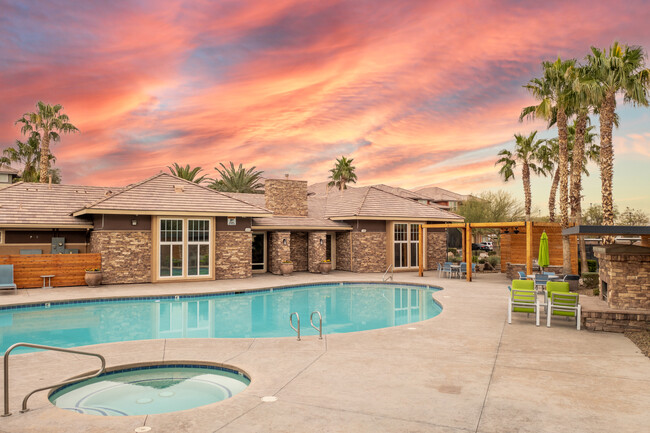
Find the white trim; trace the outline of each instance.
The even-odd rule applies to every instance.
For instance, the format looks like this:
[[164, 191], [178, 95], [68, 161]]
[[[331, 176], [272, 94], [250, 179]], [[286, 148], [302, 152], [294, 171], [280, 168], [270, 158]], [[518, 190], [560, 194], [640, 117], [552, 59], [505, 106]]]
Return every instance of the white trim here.
[[[154, 271], [155, 281], [166, 281], [201, 280], [214, 278], [215, 242], [215, 223], [214, 218], [207, 217], [199, 218], [190, 216], [184, 217], [169, 216], [157, 218], [155, 223], [156, 237], [156, 256], [154, 260], [155, 267]], [[206, 276], [201, 274], [195, 275], [188, 275], [189, 245], [205, 245], [205, 242], [189, 242], [189, 220], [201, 220], [208, 221], [209, 242], [207, 243], [209, 250], [209, 272]], [[161, 269], [161, 250], [163, 245], [171, 245], [170, 252], [174, 245], [181, 245], [182, 257], [182, 267], [181, 275], [173, 275], [171, 268], [169, 277], [160, 275]], [[178, 241], [161, 243], [161, 225], [164, 220], [174, 220], [181, 221], [182, 229], [182, 240]], [[172, 266], [170, 255], [170, 268]]]

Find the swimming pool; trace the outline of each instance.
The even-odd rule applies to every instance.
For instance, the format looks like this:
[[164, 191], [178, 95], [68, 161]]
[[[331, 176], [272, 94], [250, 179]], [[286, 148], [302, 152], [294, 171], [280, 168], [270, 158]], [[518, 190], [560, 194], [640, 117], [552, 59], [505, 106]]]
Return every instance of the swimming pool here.
[[[432, 293], [441, 289], [436, 287], [401, 284], [362, 283], [332, 283], [196, 296], [181, 296], [80, 301], [0, 308], [0, 353], [16, 342], [23, 342], [62, 347], [71, 347], [103, 343], [135, 340], [177, 338], [254, 338], [295, 336], [295, 332], [289, 326], [289, 313], [298, 312], [301, 319], [301, 333], [305, 336], [318, 334], [309, 325], [310, 312], [319, 311], [323, 316], [323, 334], [344, 333], [396, 326], [429, 319], [439, 314], [443, 308], [432, 299]], [[19, 348], [14, 353], [34, 351], [28, 348]]]

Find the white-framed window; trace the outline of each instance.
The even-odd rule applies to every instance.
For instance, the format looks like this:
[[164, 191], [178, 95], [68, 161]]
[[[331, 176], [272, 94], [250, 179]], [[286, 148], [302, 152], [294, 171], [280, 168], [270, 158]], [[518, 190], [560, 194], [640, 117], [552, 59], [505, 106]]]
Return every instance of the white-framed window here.
[[168, 301], [157, 303], [158, 312], [157, 316], [158, 320], [158, 338], [163, 338], [210, 337], [211, 321], [212, 314], [211, 313], [212, 306], [211, 301], [204, 300], [202, 301], [187, 301], [183, 302], [173, 301]]
[[212, 276], [213, 249], [211, 246], [213, 241], [211, 232], [212, 228], [212, 220], [195, 218], [163, 218], [158, 219], [158, 278], [162, 279], [169, 278], [191, 278]]
[[419, 266], [418, 244], [419, 244], [419, 223], [395, 223], [393, 230], [393, 240], [394, 244], [393, 248], [394, 252], [393, 263], [394, 268], [411, 268]]
[[395, 293], [394, 300], [395, 298], [394, 317], [395, 325], [400, 325], [412, 322], [419, 319], [420, 305], [419, 294], [419, 290], [407, 288], [395, 288]]
[[188, 276], [205, 276], [210, 275], [210, 220], [189, 219], [187, 222], [188, 226], [188, 235], [187, 246], [188, 250], [187, 269]]

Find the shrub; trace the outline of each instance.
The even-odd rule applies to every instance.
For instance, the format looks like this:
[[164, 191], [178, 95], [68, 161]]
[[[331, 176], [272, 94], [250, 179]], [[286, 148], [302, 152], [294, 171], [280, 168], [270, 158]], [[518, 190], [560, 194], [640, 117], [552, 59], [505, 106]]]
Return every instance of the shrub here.
[[593, 289], [593, 295], [595, 296], [599, 296], [599, 288], [597, 287]]
[[497, 252], [495, 251], [489, 251], [488, 254], [488, 256], [496, 256], [497, 254]]
[[451, 252], [455, 257], [458, 253], [458, 250], [455, 248], [450, 248], [449, 247], [448, 252]]
[[472, 261], [473, 263], [477, 263], [479, 261], [479, 257], [475, 255], [472, 256]]
[[584, 287], [588, 289], [598, 289], [599, 285], [599, 274], [595, 272], [585, 272], [587, 273], [582, 273], [581, 278], [582, 278]]
[[496, 269], [498, 265], [500, 262], [500, 257], [495, 255], [496, 256], [490, 256], [489, 255], [488, 260], [492, 268]]
[[598, 268], [598, 264], [597, 260], [587, 260], [588, 270], [590, 272], [596, 272]]
[[486, 260], [482, 258], [478, 260], [478, 263], [481, 264], [485, 264], [486, 262]]

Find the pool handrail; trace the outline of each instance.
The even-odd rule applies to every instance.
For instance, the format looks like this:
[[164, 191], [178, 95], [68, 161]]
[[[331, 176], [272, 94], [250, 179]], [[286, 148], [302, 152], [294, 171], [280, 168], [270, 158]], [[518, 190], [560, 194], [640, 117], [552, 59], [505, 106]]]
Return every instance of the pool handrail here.
[[73, 379], [37, 389], [27, 394], [23, 400], [22, 405], [21, 413], [27, 412], [27, 402], [30, 397], [37, 392], [49, 389], [63, 386], [74, 383], [79, 381], [96, 377], [105, 372], [106, 360], [102, 355], [94, 353], [56, 347], [27, 343], [19, 342], [8, 348], [4, 355], [4, 412], [1, 416], [3, 417], [10, 416], [9, 407], [9, 356], [11, 351], [18, 347], [29, 347], [39, 349], [56, 351], [96, 357], [100, 359], [102, 364], [100, 370], [89, 376], [82, 375]]
[[[319, 331], [319, 339], [323, 340], [322, 339], [322, 316], [320, 312], [318, 311], [313, 311], [310, 316], [310, 323], [312, 327], [318, 331]], [[319, 327], [316, 327], [313, 322], [313, 318], [314, 314], [318, 314], [319, 320]]]
[[[290, 326], [293, 330], [297, 332], [297, 340], [299, 341], [301, 340], [300, 335], [300, 321], [299, 314], [296, 312], [294, 312], [290, 314]], [[297, 330], [293, 325], [292, 319], [294, 315], [297, 317]]]
[[[394, 279], [394, 269], [392, 264], [388, 266], [382, 277], [382, 282], [385, 282], [390, 279], [392, 282]], [[391, 275], [387, 275], [389, 271], [391, 271]]]

